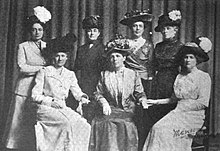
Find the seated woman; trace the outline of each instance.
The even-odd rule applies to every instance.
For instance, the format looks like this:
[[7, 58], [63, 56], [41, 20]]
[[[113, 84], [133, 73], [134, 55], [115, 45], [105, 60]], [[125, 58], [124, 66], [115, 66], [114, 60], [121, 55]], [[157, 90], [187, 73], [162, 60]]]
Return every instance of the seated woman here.
[[99, 102], [102, 107], [103, 111], [100, 115], [96, 115], [92, 122], [92, 126], [90, 142], [90, 151], [136, 151], [138, 147], [138, 139], [137, 130], [133, 120], [135, 107], [135, 103], [140, 102], [144, 100], [147, 101], [140, 78], [137, 72], [130, 69], [124, 67], [124, 62], [129, 51], [128, 46], [126, 40], [121, 37], [117, 37], [117, 38], [107, 43], [107, 56], [110, 62], [110, 69], [105, 71], [101, 72], [101, 78], [98, 83], [97, 87], [97, 91], [95, 93], [95, 99]]
[[67, 69], [64, 66], [68, 58], [68, 52], [70, 49], [66, 46], [76, 41], [76, 37], [69, 34], [63, 38], [58, 38], [50, 42], [48, 48], [52, 51], [51, 53], [53, 61], [52, 65], [45, 67], [39, 71], [36, 77], [35, 81], [35, 85], [32, 90], [32, 97], [33, 101], [37, 104], [37, 123], [35, 126], [36, 133], [37, 151], [87, 151], [89, 142], [90, 130], [90, 126], [84, 118], [79, 114], [67, 107], [65, 100], [67, 97], [70, 90], [75, 98], [80, 104], [89, 102], [87, 95], [83, 93], [78, 85], [74, 72]]
[[188, 43], [183, 46], [177, 56], [181, 63], [181, 71], [178, 75], [175, 81], [174, 86], [174, 91], [175, 95], [169, 99], [148, 100], [148, 103], [157, 104], [163, 104], [178, 101], [177, 106], [174, 110], [169, 113], [154, 125], [149, 133], [146, 141], [144, 147], [143, 151], [191, 151], [192, 137], [202, 126], [204, 121], [205, 115], [205, 108], [208, 107], [210, 95], [211, 85], [211, 80], [209, 74], [202, 71], [197, 68], [197, 64], [210, 60], [207, 54], [211, 49], [211, 42], [208, 38], [202, 37], [198, 37], [194, 42]]

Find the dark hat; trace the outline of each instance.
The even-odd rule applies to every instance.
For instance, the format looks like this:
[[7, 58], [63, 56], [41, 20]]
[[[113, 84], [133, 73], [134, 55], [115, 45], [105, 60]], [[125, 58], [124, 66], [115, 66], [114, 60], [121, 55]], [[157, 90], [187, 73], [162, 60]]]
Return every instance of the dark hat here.
[[212, 45], [211, 41], [208, 38], [204, 37], [197, 37], [195, 40], [195, 41], [187, 43], [183, 46], [180, 49], [178, 54], [177, 55], [177, 60], [181, 62], [182, 61], [186, 54], [193, 54], [198, 57], [197, 63], [205, 62], [209, 60], [208, 52], [211, 51]]
[[159, 26], [155, 27], [155, 31], [157, 32], [161, 32], [162, 28], [166, 26], [176, 26], [180, 27], [181, 23], [181, 12], [177, 10], [174, 10], [172, 11], [167, 14], [161, 15], [159, 18], [158, 23], [158, 25]]
[[119, 23], [123, 24], [124, 25], [129, 26], [133, 24], [133, 23], [138, 21], [142, 21], [143, 23], [150, 22], [153, 20], [153, 15], [151, 14], [146, 10], [140, 11], [141, 10], [137, 10], [133, 11], [126, 13], [124, 17]]
[[95, 28], [102, 29], [103, 27], [100, 16], [96, 15], [90, 15], [92, 16], [85, 17], [85, 18], [82, 23], [83, 27], [83, 29], [88, 29]]
[[115, 52], [122, 54], [124, 56], [128, 55], [131, 51], [131, 49], [129, 45], [129, 40], [127, 39], [123, 36], [119, 34], [117, 34], [116, 33], [115, 38], [112, 39], [108, 42], [107, 43], [105, 47], [106, 56], [105, 54], [106, 58], [107, 57], [111, 54]]
[[47, 47], [46, 48], [48, 53], [49, 51], [50, 55], [53, 54], [57, 54], [55, 53], [62, 52], [67, 53], [71, 51], [74, 45], [74, 43], [77, 39], [75, 35], [71, 33], [68, 33], [68, 34], [62, 37], [58, 37], [50, 40], [47, 44]]
[[32, 28], [33, 24], [38, 23], [44, 28], [45, 26], [45, 24], [38, 19], [35, 15], [31, 15], [33, 16], [29, 16], [26, 21], [25, 25], [27, 28], [29, 32]]

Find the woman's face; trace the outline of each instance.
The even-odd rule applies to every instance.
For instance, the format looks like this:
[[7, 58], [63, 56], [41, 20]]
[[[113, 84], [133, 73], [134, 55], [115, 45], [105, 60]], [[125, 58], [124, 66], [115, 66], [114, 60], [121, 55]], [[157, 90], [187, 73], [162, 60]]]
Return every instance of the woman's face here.
[[32, 40], [36, 41], [42, 39], [44, 31], [42, 25], [38, 23], [36, 23], [32, 25], [31, 34], [31, 36]]
[[125, 58], [122, 54], [115, 52], [114, 52], [111, 54], [110, 54], [109, 58], [110, 56], [110, 61], [113, 68], [115, 69], [119, 69], [124, 66], [124, 62], [126, 58], [126, 56]]
[[162, 33], [164, 39], [171, 39], [175, 37], [178, 31], [178, 27], [174, 26], [164, 26], [162, 29], [161, 33]]
[[55, 54], [54, 59], [54, 63], [55, 67], [60, 67], [64, 66], [68, 58], [68, 55], [66, 53], [62, 52], [59, 52]]
[[86, 32], [88, 37], [91, 41], [96, 40], [97, 40], [98, 36], [99, 38], [100, 32], [98, 28], [90, 28], [92, 29], [87, 29]]
[[194, 54], [186, 54], [184, 58], [184, 66], [188, 69], [193, 69], [197, 64], [197, 60]]
[[144, 31], [144, 23], [140, 21], [137, 22], [136, 22], [132, 25], [131, 29], [134, 37], [137, 38], [141, 37]]

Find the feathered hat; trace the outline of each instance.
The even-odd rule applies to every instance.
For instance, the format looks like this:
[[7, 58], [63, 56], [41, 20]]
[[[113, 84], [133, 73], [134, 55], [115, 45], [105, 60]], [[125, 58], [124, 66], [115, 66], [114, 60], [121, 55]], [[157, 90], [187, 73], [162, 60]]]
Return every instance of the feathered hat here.
[[212, 48], [212, 42], [206, 37], [202, 37], [200, 36], [196, 38], [195, 41], [186, 43], [186, 44], [181, 47], [179, 53], [177, 55], [177, 60], [181, 62], [187, 53], [188, 54], [193, 54], [198, 57], [197, 63], [205, 62], [209, 60], [208, 52], [210, 52]]
[[44, 26], [51, 18], [51, 13], [43, 6], [38, 6], [34, 8], [33, 11], [34, 15], [32, 15], [27, 18], [27, 22], [26, 22], [29, 28], [35, 23], [39, 23]]
[[142, 10], [134, 10], [136, 11], [127, 12], [124, 16], [124, 18], [118, 23], [124, 24], [122, 25], [130, 26], [134, 23], [138, 21], [142, 21], [144, 23], [151, 22], [153, 19], [153, 15], [149, 13], [150, 12], [146, 10], [140, 11]]
[[158, 25], [159, 26], [155, 27], [155, 31], [157, 32], [161, 32], [162, 28], [166, 26], [176, 26], [180, 27], [181, 23], [181, 12], [178, 10], [174, 10], [172, 11], [167, 14], [161, 15], [159, 18], [158, 23]]
[[111, 53], [116, 52], [117, 52], [123, 55], [124, 56], [128, 55], [130, 53], [131, 49], [129, 44], [129, 40], [124, 37], [124, 36], [120, 34], [116, 34], [115, 37], [108, 42], [107, 43], [105, 47], [106, 56], [109, 56]]

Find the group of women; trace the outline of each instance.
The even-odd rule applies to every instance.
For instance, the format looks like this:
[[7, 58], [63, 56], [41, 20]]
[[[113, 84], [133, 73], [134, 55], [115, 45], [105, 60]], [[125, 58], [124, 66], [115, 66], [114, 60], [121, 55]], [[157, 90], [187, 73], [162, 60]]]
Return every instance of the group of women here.
[[[211, 43], [209, 39], [204, 37], [199, 37], [194, 41], [183, 45], [178, 39], [181, 17], [180, 11], [175, 10], [160, 16], [155, 31], [162, 33], [163, 41], [157, 44], [155, 50], [152, 41], [143, 38], [143, 31], [154, 18], [148, 11], [133, 11], [125, 14], [120, 23], [129, 27], [132, 32], [132, 37], [128, 39], [121, 35], [117, 35], [104, 46], [99, 38], [103, 25], [99, 16], [87, 16], [82, 23], [88, 39], [86, 44], [78, 48], [75, 64], [74, 72], [66, 68], [65, 65], [76, 37], [72, 34], [50, 40], [47, 44], [42, 41], [45, 24], [51, 17], [48, 11], [43, 7], [35, 7], [35, 15], [28, 18], [28, 29], [31, 35], [31, 40], [20, 44], [18, 50], [18, 60], [19, 74], [16, 89], [9, 114], [3, 142], [8, 149], [47, 151], [140, 151], [182, 151], [190, 150], [192, 139], [188, 134], [194, 135], [201, 127], [203, 123], [205, 109], [209, 103], [211, 84], [210, 76], [197, 68], [198, 64], [209, 60], [208, 53], [211, 49]], [[75, 111], [67, 106], [65, 100], [67, 99], [70, 90], [79, 105]], [[144, 108], [141, 116], [137, 115], [140, 104]], [[135, 122], [137, 117], [142, 119], [141, 123]], [[42, 20], [41, 11], [46, 12]], [[148, 91], [152, 83], [152, 94]]]

